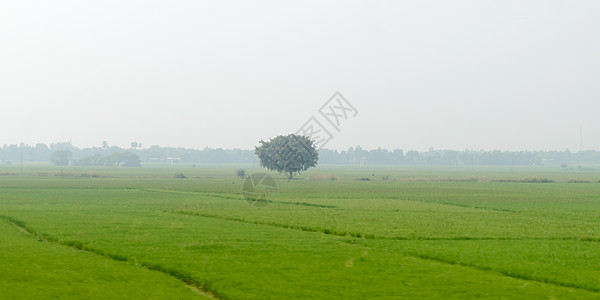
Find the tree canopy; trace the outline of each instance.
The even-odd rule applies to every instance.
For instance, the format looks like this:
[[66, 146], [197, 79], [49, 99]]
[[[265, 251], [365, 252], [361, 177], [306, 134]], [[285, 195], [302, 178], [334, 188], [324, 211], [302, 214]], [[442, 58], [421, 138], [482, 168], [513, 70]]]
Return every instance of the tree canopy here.
[[75, 161], [73, 161], [73, 165], [88, 166], [113, 166], [136, 167], [140, 167], [141, 165], [139, 156], [135, 154], [126, 151], [124, 152], [116, 152], [103, 156], [97, 154], [90, 156], [85, 157]]
[[293, 173], [307, 170], [309, 168], [317, 165], [319, 155], [312, 140], [307, 137], [293, 134], [283, 136], [278, 136], [269, 140], [268, 142], [261, 140], [259, 146], [255, 148], [255, 153], [258, 157], [260, 161], [260, 165], [266, 169], [276, 171], [280, 173], [288, 173], [290, 179], [293, 179]]
[[[380, 148], [368, 150], [356, 145], [345, 150], [319, 149], [319, 164], [343, 164], [360, 166], [361, 162], [367, 165], [382, 165], [386, 164], [401, 165], [501, 165], [553, 165], [558, 167], [562, 164], [568, 165], [565, 170], [582, 165], [598, 164], [600, 160], [600, 150], [588, 150], [573, 152], [567, 149], [560, 151], [512, 151], [456, 150], [430, 149], [426, 151], [404, 151], [400, 149], [390, 150]], [[220, 163], [251, 164], [256, 161], [255, 150], [235, 149], [215, 149], [209, 148], [199, 149], [152, 146], [141, 149], [138, 142], [138, 149], [128, 150], [137, 155], [141, 162], [154, 162], [187, 163], [193, 164], [200, 163]], [[50, 160], [50, 156], [57, 150], [69, 150], [72, 154], [69, 160], [73, 165], [96, 165], [96, 161], [101, 157], [117, 152], [124, 152], [129, 149], [112, 146], [106, 149], [99, 147], [79, 148], [72, 145], [68, 142], [47, 144], [40, 143], [33, 145], [6, 144], [0, 146], [0, 167], [22, 159], [25, 162], [46, 162]]]
[[52, 153], [50, 157], [50, 161], [55, 165], [60, 166], [64, 166], [68, 165], [72, 155], [71, 151], [67, 150], [57, 150]]

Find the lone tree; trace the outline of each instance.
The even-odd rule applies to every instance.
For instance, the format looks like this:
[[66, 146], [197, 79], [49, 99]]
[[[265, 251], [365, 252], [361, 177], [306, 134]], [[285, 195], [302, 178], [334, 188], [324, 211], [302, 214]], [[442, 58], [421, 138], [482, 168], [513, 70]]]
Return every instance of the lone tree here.
[[312, 140], [307, 137], [293, 134], [283, 136], [278, 136], [266, 142], [262, 140], [260, 142], [261, 145], [255, 148], [255, 153], [258, 157], [260, 161], [260, 165], [266, 169], [289, 174], [289, 179], [293, 179], [293, 172], [305, 171], [309, 168], [317, 165], [318, 157], [318, 153]]

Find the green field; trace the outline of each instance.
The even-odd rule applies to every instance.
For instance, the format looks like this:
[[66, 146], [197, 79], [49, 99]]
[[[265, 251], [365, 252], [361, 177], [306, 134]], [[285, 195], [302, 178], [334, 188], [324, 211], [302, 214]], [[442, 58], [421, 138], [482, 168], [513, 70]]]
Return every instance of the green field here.
[[[138, 168], [116, 168], [52, 167], [40, 164], [26, 164], [22, 171], [18, 166], [0, 167], [0, 299], [59, 298], [93, 298], [174, 299], [197, 298], [248, 299], [494, 298], [507, 299], [599, 299], [600, 293], [600, 171], [561, 170], [551, 166], [523, 167], [370, 167], [362, 169], [340, 166], [320, 166], [302, 174], [301, 178], [289, 181], [282, 175], [271, 173], [277, 184], [277, 194], [273, 202], [263, 207], [251, 207], [242, 197], [243, 180], [234, 176], [237, 167], [246, 167], [250, 173], [262, 171], [251, 166], [154, 164]], [[173, 178], [180, 172], [188, 178]]]

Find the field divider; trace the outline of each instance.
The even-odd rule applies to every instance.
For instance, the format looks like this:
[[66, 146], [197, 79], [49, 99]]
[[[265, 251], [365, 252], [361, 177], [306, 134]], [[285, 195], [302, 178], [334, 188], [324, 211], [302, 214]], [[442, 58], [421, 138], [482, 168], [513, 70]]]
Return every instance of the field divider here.
[[451, 206], [463, 208], [468, 208], [481, 210], [492, 211], [501, 212], [516, 213], [520, 213], [520, 211], [511, 210], [507, 209], [495, 208], [487, 207], [473, 206], [465, 204], [462, 204], [450, 202], [440, 202], [421, 200], [415, 200], [406, 198], [394, 197], [389, 197], [386, 199], [391, 199], [402, 200], [412, 202], [418, 202], [425, 203]]
[[[394, 237], [390, 238], [384, 237], [377, 237], [372, 234], [367, 234], [343, 232], [315, 227], [284, 224], [273, 222], [266, 222], [245, 220], [240, 218], [222, 216], [186, 211], [172, 211], [170, 212], [185, 215], [194, 216], [259, 225], [271, 226], [286, 229], [320, 233], [333, 236], [361, 238], [367, 240], [395, 240], [399, 241], [404, 240], [463, 240], [528, 240], [557, 240], [557, 238], [495, 238], [491, 237], [475, 238], [466, 237], [446, 238], [410, 238]], [[404, 255], [445, 264], [454, 265], [471, 268], [487, 272], [500, 274], [504, 276], [527, 281], [531, 281], [563, 287], [580, 289], [596, 293], [600, 292], [599, 288], [580, 286], [579, 285], [566, 283], [519, 274], [504, 270], [499, 270], [488, 267], [480, 266], [472, 264], [467, 264], [460, 262], [408, 251], [407, 252], [399, 251]], [[360, 245], [373, 249], [372, 245], [360, 243]], [[571, 238], [564, 238], [564, 240], [578, 240]], [[582, 241], [589, 241], [588, 238]], [[343, 242], [352, 242], [350, 241], [340, 241]], [[596, 242], [600, 239], [595, 239]]]
[[248, 220], [241, 218], [233, 217], [182, 210], [165, 211], [165, 212], [191, 216], [201, 217], [229, 221], [251, 224], [268, 226], [286, 229], [319, 233], [343, 237], [352, 237], [373, 240], [406, 241], [483, 241], [487, 240], [508, 241], [570, 241], [593, 242], [600, 242], [600, 238], [588, 237], [501, 237], [471, 237], [467, 236], [447, 237], [417, 237], [393, 236], [389, 237], [383, 236], [377, 236], [373, 234], [366, 234], [357, 232], [341, 231], [319, 227], [298, 225], [262, 221], [258, 220]]
[[[141, 188], [137, 190], [148, 192], [158, 192], [167, 193], [182, 194], [199, 195], [211, 197], [231, 200], [242, 201], [247, 201], [243, 197], [235, 194], [219, 194], [199, 192], [188, 191], [184, 191], [161, 189], [157, 189]], [[317, 204], [304, 202], [299, 202], [277, 201], [270, 201], [270, 202], [279, 204], [290, 205], [294, 205], [311, 207], [328, 208], [339, 208], [338, 206]]]
[[[398, 197], [387, 197], [377, 197], [377, 199], [397, 200], [413, 202], [417, 202], [433, 204], [454, 206], [464, 208], [468, 208], [484, 210], [491, 211], [505, 212], [514, 213], [521, 213], [521, 211], [499, 208], [475, 206], [450, 202], [444, 201], [446, 202], [441, 202], [422, 200], [418, 200], [406, 198]], [[345, 199], [360, 200], [364, 200], [364, 198], [360, 197], [345, 196], [331, 197], [320, 197], [310, 196], [309, 199]]]
[[117, 261], [132, 264], [136, 266], [145, 268], [149, 270], [160, 272], [172, 277], [180, 281], [196, 293], [202, 296], [214, 299], [225, 299], [225, 298], [212, 291], [210, 291], [209, 284], [199, 282], [190, 275], [185, 272], [163, 266], [159, 264], [132, 259], [123, 255], [107, 253], [101, 250], [90, 247], [79, 241], [68, 240], [66, 241], [55, 238], [46, 234], [41, 234], [28, 227], [24, 222], [10, 216], [0, 215], [0, 219], [3, 219], [14, 226], [23, 233], [38, 239], [40, 241], [52, 243], [108, 258]]
[[253, 221], [239, 218], [222, 216], [209, 214], [205, 214], [194, 212], [177, 210], [179, 211], [166, 211], [168, 212], [191, 216], [195, 216], [200, 217], [216, 219], [251, 224], [268, 226], [286, 229], [296, 230], [300, 231], [322, 233], [322, 234], [338, 236], [345, 237], [352, 237], [370, 239], [374, 239], [378, 238], [371, 234], [365, 234], [353, 232], [331, 230], [329, 229], [317, 227], [286, 224], [273, 222]]
[[[468, 264], [457, 261], [450, 260], [428, 255], [411, 252], [400, 252], [400, 253], [418, 258], [437, 262], [452, 265], [456, 265], [475, 269], [491, 273], [497, 273], [509, 277], [522, 280], [536, 282], [558, 286], [562, 287], [579, 289], [589, 291], [589, 292], [600, 293], [600, 288], [582, 286], [575, 284], [562, 282], [554, 280], [542, 278], [537, 278], [537, 277], [519, 273], [514, 273], [507, 270], [503, 270], [472, 264]], [[365, 246], [369, 247], [368, 245]]]
[[[566, 283], [554, 280], [536, 277], [525, 274], [511, 272], [508, 270], [502, 270], [474, 264], [469, 264], [458, 261], [437, 257], [432, 255], [428, 255], [411, 251], [406, 251], [398, 250], [400, 251], [391, 250], [391, 251], [397, 252], [403, 255], [414, 257], [420, 259], [432, 261], [444, 264], [453, 265], [470, 268], [490, 273], [496, 273], [508, 277], [521, 280], [530, 281], [557, 286], [584, 290], [595, 293], [600, 293], [600, 288], [584, 286], [570, 283]], [[376, 250], [380, 248], [367, 243], [355, 243], [355, 244], [372, 249]], [[387, 247], [386, 250], [390, 251]], [[348, 242], [347, 240], [342, 242]]]
[[580, 237], [582, 238], [574, 237], [479, 237], [460, 236], [456, 237], [450, 237], [446, 238], [442, 237], [382, 237], [377, 239], [387, 240], [410, 241], [418, 240], [429, 241], [484, 241], [488, 240], [499, 241], [569, 241], [592, 242], [600, 242], [600, 238], [586, 237]]

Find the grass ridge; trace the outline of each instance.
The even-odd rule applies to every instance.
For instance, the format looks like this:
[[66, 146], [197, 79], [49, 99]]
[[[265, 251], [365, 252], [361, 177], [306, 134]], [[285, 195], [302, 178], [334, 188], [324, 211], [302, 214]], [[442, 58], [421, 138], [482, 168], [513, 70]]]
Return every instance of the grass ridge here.
[[[141, 188], [140, 191], [151, 192], [159, 192], [170, 193], [183, 194], [202, 195], [217, 198], [232, 200], [241, 201], [246, 201], [240, 196], [232, 196], [220, 194], [209, 193], [188, 191], [184, 191], [161, 189], [157, 189]], [[295, 205], [312, 207], [329, 208], [338, 208], [338, 206], [317, 204], [304, 202], [298, 202], [276, 201], [269, 201], [271, 202], [281, 204]]]
[[[299, 226], [270, 222], [250, 221], [239, 218], [226, 217], [214, 215], [185, 211], [173, 211], [173, 213], [232, 221], [253, 224], [278, 227], [288, 229], [305, 231], [310, 232], [317, 232], [325, 234], [346, 237], [357, 237], [366, 239], [405, 240], [476, 240], [497, 239], [495, 238], [479, 238], [461, 237], [448, 239], [446, 238], [392, 238], [376, 237], [371, 234], [364, 234], [358, 233], [350, 234], [346, 232], [338, 232], [334, 230], [324, 229], [316, 227]], [[580, 286], [573, 284], [559, 282], [522, 274], [514, 273], [507, 271], [473, 265], [422, 254], [411, 252], [401, 252], [405, 255], [427, 260], [436, 261], [436, 262], [467, 267], [483, 271], [498, 273], [502, 275], [521, 280], [532, 281], [559, 286], [563, 287], [580, 289], [596, 293], [600, 292], [599, 288]], [[550, 240], [569, 240], [566, 238], [551, 238]], [[532, 238], [535, 240], [546, 240], [543, 238]], [[515, 239], [516, 240], [529, 240], [529, 238]], [[373, 247], [361, 243], [361, 245], [371, 248]], [[498, 238], [498, 240], [503, 240], [503, 238]], [[594, 239], [598, 242], [600, 239]], [[351, 241], [342, 241], [345, 242], [353, 242]]]
[[201, 294], [216, 299], [226, 299], [210, 289], [210, 285], [206, 282], [202, 283], [197, 281], [189, 274], [185, 272], [163, 266], [159, 264], [142, 261], [138, 261], [129, 258], [123, 255], [104, 252], [104, 251], [87, 246], [80, 241], [68, 240], [63, 241], [45, 234], [41, 234], [28, 227], [23, 221], [6, 215], [0, 215], [0, 219], [4, 219], [16, 227], [23, 232], [40, 240], [76, 249], [122, 262], [126, 262], [141, 266], [154, 271], [161, 272], [177, 279], [196, 291]]
[[[428, 255], [410, 252], [401, 252], [405, 254], [422, 259], [434, 261], [447, 264], [463, 266], [472, 268], [488, 272], [493, 272], [498, 273], [502, 275], [514, 278], [529, 281], [533, 281], [548, 284], [564, 287], [580, 289], [596, 293], [600, 293], [600, 288], [581, 286], [574, 284], [560, 282], [558, 281], [545, 279], [518, 273], [512, 273], [508, 271], [495, 269], [490, 267], [486, 267], [469, 264], [461, 263], [461, 262], [444, 259]], [[369, 247], [368, 245], [365, 246]]]
[[500, 240], [515, 241], [538, 240], [547, 240], [551, 241], [556, 240], [562, 240], [567, 241], [569, 240], [587, 242], [600, 242], [600, 238], [586, 237], [577, 238], [573, 237], [554, 237], [550, 238], [540, 237], [525, 237], [521, 238], [503, 237], [474, 237], [464, 236], [444, 238], [442, 237], [406, 237], [400, 236], [392, 237], [376, 236], [373, 234], [367, 234], [355, 232], [341, 231], [318, 227], [293, 225], [274, 222], [264, 222], [256, 220], [253, 221], [240, 218], [223, 216], [210, 214], [205, 214], [196, 212], [180, 210], [174, 211], [166, 211], [164, 212], [175, 213], [185, 215], [202, 217], [252, 224], [270, 226], [287, 229], [298, 230], [308, 232], [315, 232], [343, 237], [352, 237], [368, 239], [383, 240], [405, 240], [409, 241], [420, 240], [445, 241], [443, 240], [456, 241], [483, 240]]
[[316, 232], [325, 234], [338, 236], [345, 237], [352, 237], [370, 239], [376, 239], [375, 235], [371, 234], [364, 234], [360, 233], [343, 231], [339, 231], [318, 227], [293, 225], [274, 222], [251, 221], [239, 218], [229, 217], [207, 214], [203, 214], [195, 212], [185, 211], [177, 210], [179, 211], [165, 211], [168, 212], [175, 213], [185, 215], [203, 217], [216, 219], [230, 221], [252, 224], [270, 226], [288, 229], [298, 230], [308, 232]]

